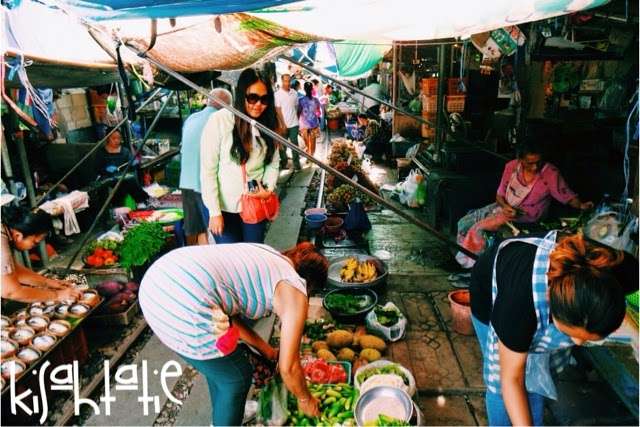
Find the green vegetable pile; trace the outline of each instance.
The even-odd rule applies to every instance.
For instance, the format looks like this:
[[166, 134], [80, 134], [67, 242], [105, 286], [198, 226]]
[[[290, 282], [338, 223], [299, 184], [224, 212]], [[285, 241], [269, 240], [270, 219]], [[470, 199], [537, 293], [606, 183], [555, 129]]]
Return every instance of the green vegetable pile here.
[[297, 400], [293, 394], [289, 394], [288, 406], [289, 416], [286, 425], [295, 426], [323, 426], [330, 427], [336, 424], [347, 426], [357, 426], [353, 411], [360, 392], [354, 387], [344, 383], [340, 383], [336, 385], [323, 385], [311, 383], [307, 384], [312, 395], [320, 400], [320, 417], [309, 417], [302, 413], [299, 409]]
[[169, 234], [164, 230], [162, 224], [151, 222], [142, 223], [128, 230], [128, 231], [122, 243], [120, 262], [122, 266], [128, 269], [135, 266], [139, 266], [143, 265], [162, 250], [166, 242], [169, 238]]
[[383, 366], [367, 369], [363, 372], [357, 377], [358, 383], [361, 384], [369, 378], [376, 375], [385, 374], [392, 374], [400, 376], [405, 384], [405, 385], [409, 386], [410, 384], [409, 380], [401, 369], [400, 369], [398, 364], [389, 364]]
[[372, 426], [370, 427], [377, 426], [411, 426], [412, 424], [403, 420], [391, 417], [383, 414], [379, 414], [378, 419], [373, 421], [366, 421], [363, 426]]
[[377, 305], [373, 308], [378, 321], [382, 326], [390, 327], [398, 323], [399, 319], [399, 313], [395, 310], [391, 309], [387, 310], [381, 306]]
[[340, 329], [342, 326], [334, 321], [330, 321], [319, 319], [314, 322], [310, 321], [306, 321], [305, 326], [304, 332], [311, 341], [324, 340], [326, 335], [336, 329]]
[[325, 300], [327, 306], [332, 309], [338, 312], [350, 314], [356, 313], [370, 306], [372, 299], [367, 295], [363, 295], [359, 296], [336, 293], [327, 296]]

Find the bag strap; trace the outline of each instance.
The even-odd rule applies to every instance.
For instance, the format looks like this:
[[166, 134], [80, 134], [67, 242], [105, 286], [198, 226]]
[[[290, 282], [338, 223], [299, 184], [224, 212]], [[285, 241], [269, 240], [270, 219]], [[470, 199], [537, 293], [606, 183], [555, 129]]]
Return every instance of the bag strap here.
[[246, 169], [246, 164], [244, 163], [242, 163], [242, 173], [243, 181], [245, 185], [247, 184]]

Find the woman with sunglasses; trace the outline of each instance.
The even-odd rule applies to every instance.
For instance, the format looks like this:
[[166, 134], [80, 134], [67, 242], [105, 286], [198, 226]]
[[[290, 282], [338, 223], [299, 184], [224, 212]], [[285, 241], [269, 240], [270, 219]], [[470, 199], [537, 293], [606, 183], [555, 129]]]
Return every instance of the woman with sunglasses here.
[[2, 216], [1, 241], [2, 279], [1, 294], [2, 298], [28, 303], [38, 301], [60, 301], [77, 299], [82, 293], [69, 282], [47, 278], [18, 263], [13, 259], [12, 250], [23, 251], [30, 250], [47, 237], [53, 228], [51, 217], [45, 211], [38, 209], [34, 211], [7, 203], [1, 210]]
[[[208, 227], [217, 243], [233, 243], [242, 242], [263, 243], [267, 220], [254, 224], [245, 223], [239, 215], [241, 194], [248, 192], [246, 183], [255, 180], [258, 184], [257, 190], [249, 193], [252, 197], [267, 199], [275, 189], [279, 173], [279, 160], [278, 143], [270, 136], [262, 133], [251, 123], [237, 117], [229, 109], [221, 109], [210, 116], [201, 134], [201, 169], [200, 176], [203, 201], [209, 212], [209, 223]], [[277, 115], [274, 100], [274, 94], [269, 78], [256, 69], [250, 68], [244, 70], [239, 77], [235, 93], [234, 108], [271, 130], [278, 132], [282, 127]], [[246, 169], [246, 180], [243, 176], [243, 168]]]
[[[531, 223], [546, 219], [552, 199], [577, 209], [583, 210], [593, 207], [593, 202], [582, 202], [578, 195], [570, 189], [557, 167], [543, 160], [542, 149], [541, 145], [531, 140], [525, 140], [517, 149], [517, 159], [508, 162], [505, 166], [501, 181], [497, 191], [496, 202], [471, 212], [458, 221], [457, 243], [472, 252], [478, 254], [482, 253], [486, 247], [486, 241], [482, 234], [483, 231], [495, 231], [502, 225], [510, 221], [525, 223]], [[475, 262], [471, 258], [459, 252], [456, 256], [457, 261], [465, 268], [471, 268]]]

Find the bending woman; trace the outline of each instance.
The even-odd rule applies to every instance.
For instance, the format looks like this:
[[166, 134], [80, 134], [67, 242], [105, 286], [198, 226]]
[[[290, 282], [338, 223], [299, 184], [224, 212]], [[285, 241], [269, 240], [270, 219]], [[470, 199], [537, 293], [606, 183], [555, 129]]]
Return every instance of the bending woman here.
[[[544, 396], [554, 398], [555, 390], [551, 376], [562, 370], [569, 360], [571, 347], [592, 340], [601, 340], [617, 329], [622, 323], [625, 313], [625, 295], [638, 290], [638, 261], [629, 254], [586, 241], [581, 235], [566, 237], [556, 244], [556, 232], [552, 231], [543, 238], [510, 239], [495, 245], [480, 257], [472, 270], [470, 288], [472, 319], [484, 359], [483, 376], [487, 386], [486, 405], [490, 425], [542, 425], [544, 412]], [[548, 381], [542, 381], [540, 376], [530, 377], [525, 374], [526, 365], [540, 366], [535, 362], [544, 362], [549, 357], [547, 368], [542, 371]], [[547, 388], [538, 387], [546, 382]]]
[[77, 299], [81, 294], [70, 282], [48, 278], [36, 273], [15, 261], [12, 254], [12, 249], [23, 251], [31, 250], [37, 244], [45, 239], [53, 229], [51, 217], [45, 211], [38, 209], [33, 210], [13, 205], [2, 206], [1, 254], [2, 260], [2, 276], [1, 297], [8, 299], [26, 303], [41, 301], [60, 301]]
[[[243, 167], [246, 167], [246, 181], [258, 180], [259, 191], [247, 193], [252, 197], [267, 199], [275, 189], [279, 173], [279, 155], [276, 142], [269, 135], [261, 135], [256, 127], [226, 109], [221, 109], [210, 116], [202, 132], [201, 139], [200, 177], [203, 201], [209, 212], [208, 227], [217, 243], [227, 243], [246, 242], [263, 243], [267, 223], [267, 219], [257, 224], [244, 223], [239, 215], [241, 194], [248, 192], [243, 175]], [[274, 102], [274, 94], [269, 78], [257, 70], [250, 68], [240, 74], [236, 90], [234, 106], [237, 110], [249, 116], [266, 127], [274, 131], [280, 128]]]
[[[583, 210], [593, 207], [593, 202], [582, 202], [579, 196], [570, 189], [557, 167], [544, 161], [541, 145], [531, 140], [527, 140], [518, 147], [516, 159], [506, 163], [500, 184], [497, 191], [496, 202], [471, 212], [458, 221], [457, 243], [475, 254], [481, 254], [486, 248], [486, 242], [482, 231], [496, 231], [502, 225], [510, 221], [529, 223], [537, 222], [547, 217], [552, 198], [562, 203], [577, 209]], [[457, 261], [465, 268], [471, 268], [475, 261], [460, 252], [456, 256]]]
[[[309, 416], [319, 416], [319, 401], [310, 394], [300, 362], [299, 352], [308, 310], [308, 295], [315, 286], [322, 286], [327, 278], [328, 261], [314, 245], [307, 241], [282, 254], [265, 245], [243, 243], [223, 245], [193, 246], [173, 250], [153, 264], [143, 278], [140, 289], [140, 303], [146, 320], [161, 341], [204, 375], [207, 379], [211, 396], [213, 425], [241, 425], [246, 397], [252, 381], [252, 367], [246, 354], [237, 345], [239, 339], [252, 346], [271, 361], [278, 360], [280, 372], [287, 388], [297, 398], [300, 409]], [[268, 315], [273, 311], [281, 320], [280, 354], [241, 321], [242, 317], [257, 319]]]

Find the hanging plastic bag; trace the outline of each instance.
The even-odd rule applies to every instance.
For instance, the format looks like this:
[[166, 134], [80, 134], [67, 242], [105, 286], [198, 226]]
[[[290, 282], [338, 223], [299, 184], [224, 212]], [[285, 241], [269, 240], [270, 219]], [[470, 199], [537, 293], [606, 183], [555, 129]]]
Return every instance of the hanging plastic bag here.
[[394, 342], [404, 337], [406, 330], [406, 326], [407, 322], [406, 318], [395, 304], [389, 302], [383, 306], [376, 305], [373, 310], [368, 313], [365, 319], [366, 323], [367, 332], [378, 336], [391, 342]]
[[259, 424], [267, 426], [280, 426], [284, 425], [288, 417], [287, 411], [288, 395], [288, 391], [283, 382], [279, 372], [266, 386], [262, 388], [259, 398], [259, 404], [257, 416], [257, 420]]
[[411, 111], [415, 113], [420, 113], [422, 109], [422, 104], [421, 99], [420, 97], [416, 97], [409, 103], [408, 108]]
[[372, 226], [367, 214], [362, 203], [359, 198], [355, 198], [354, 202], [350, 205], [350, 209], [345, 219], [343, 228], [346, 230], [355, 230], [366, 231], [370, 230]]
[[531, 353], [527, 354], [525, 377], [526, 390], [531, 393], [535, 393], [557, 401], [557, 392], [550, 371], [550, 352], [545, 352], [543, 353]]

